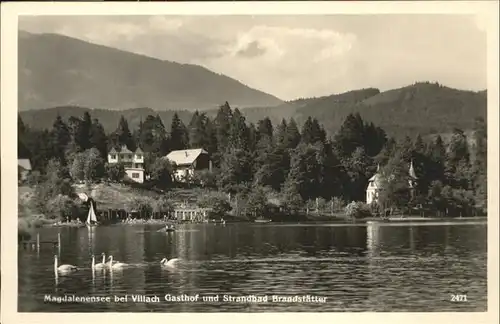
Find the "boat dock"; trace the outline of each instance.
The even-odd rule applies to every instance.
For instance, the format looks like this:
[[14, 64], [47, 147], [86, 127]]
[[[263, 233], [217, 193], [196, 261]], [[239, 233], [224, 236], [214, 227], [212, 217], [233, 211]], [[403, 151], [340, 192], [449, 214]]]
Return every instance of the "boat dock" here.
[[37, 233], [36, 238], [36, 240], [22, 241], [20, 242], [26, 250], [31, 245], [34, 249], [36, 246], [37, 251], [41, 250], [40, 249], [40, 245], [43, 244], [52, 244], [54, 248], [55, 247], [58, 247], [59, 251], [61, 247], [61, 235], [59, 232], [58, 235], [57, 241], [53, 240], [41, 241], [40, 239], [40, 235], [41, 234]]

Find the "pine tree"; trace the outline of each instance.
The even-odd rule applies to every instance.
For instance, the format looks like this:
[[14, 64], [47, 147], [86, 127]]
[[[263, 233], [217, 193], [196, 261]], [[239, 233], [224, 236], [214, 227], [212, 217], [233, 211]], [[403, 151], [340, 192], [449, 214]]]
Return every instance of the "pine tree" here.
[[226, 101], [224, 105], [220, 106], [217, 114], [214, 121], [216, 132], [217, 143], [218, 145], [217, 149], [219, 153], [224, 152], [228, 145], [232, 116], [232, 111], [227, 101]]
[[342, 160], [343, 168], [346, 172], [346, 178], [343, 186], [347, 200], [363, 201], [365, 197], [366, 186], [368, 179], [367, 171], [369, 166], [372, 165], [371, 159], [366, 154], [365, 149], [361, 146], [356, 148], [349, 158], [345, 158]]
[[317, 150], [317, 160], [320, 170], [318, 181], [319, 185], [319, 196], [328, 199], [335, 196], [340, 196], [342, 192], [341, 180], [340, 176], [341, 168], [340, 162], [334, 154], [332, 145], [330, 142], [316, 144]]
[[283, 147], [287, 147], [287, 142], [286, 144], [287, 136], [287, 123], [285, 119], [282, 119], [281, 123], [278, 125], [275, 134], [275, 141], [277, 145]]
[[438, 135], [429, 147], [427, 155], [431, 161], [429, 175], [433, 180], [440, 181], [444, 184], [445, 178], [445, 172], [446, 150], [442, 138]]
[[171, 127], [169, 143], [169, 149], [173, 151], [174, 150], [180, 150], [188, 148], [188, 140], [187, 129], [183, 122], [180, 119], [177, 113], [174, 113], [172, 120]]
[[124, 145], [131, 151], [135, 151], [137, 147], [135, 143], [127, 121], [123, 115], [120, 118], [116, 131], [113, 133], [116, 135], [110, 138], [113, 146], [118, 149]]
[[239, 187], [249, 184], [253, 180], [252, 163], [249, 153], [242, 149], [236, 148], [228, 147], [222, 158], [220, 168], [220, 176], [218, 180], [218, 186], [227, 192], [236, 193]]
[[301, 134], [299, 131], [297, 124], [293, 118], [291, 118], [288, 123], [286, 130], [286, 135], [287, 133], [286, 140], [286, 147], [289, 149], [295, 149], [300, 142], [301, 140]]
[[364, 147], [365, 142], [364, 133], [364, 125], [360, 115], [357, 113], [355, 114], [349, 114], [344, 121], [340, 128], [340, 129], [334, 137], [334, 145], [336, 149], [337, 154], [339, 158], [344, 159], [350, 157], [355, 150], [359, 147]]
[[390, 208], [405, 208], [410, 204], [411, 198], [409, 183], [408, 165], [404, 157], [404, 150], [398, 150], [389, 160], [387, 164], [381, 168], [381, 189], [379, 193], [378, 201], [383, 209]]
[[70, 141], [70, 134], [68, 126], [64, 123], [60, 115], [58, 115], [53, 125], [52, 132], [51, 137], [52, 135], [52, 143], [54, 152], [54, 157], [59, 160], [62, 165], [66, 165], [66, 160], [65, 155], [66, 147]]
[[474, 191], [476, 204], [484, 213], [487, 208], [487, 130], [485, 121], [481, 117], [475, 120], [473, 140], [475, 145], [473, 169], [474, 179]]
[[364, 124], [363, 131], [363, 146], [367, 155], [373, 157], [380, 153], [385, 144], [387, 140], [386, 134], [384, 130], [376, 126], [372, 123]]
[[101, 156], [104, 160], [107, 156], [107, 137], [104, 131], [103, 127], [100, 123], [97, 118], [94, 118], [90, 130], [90, 136], [89, 140], [91, 147], [96, 148], [99, 152]]
[[91, 113], [85, 112], [83, 118], [79, 124], [77, 129], [76, 142], [78, 144], [82, 151], [84, 151], [91, 148], [90, 139], [90, 133], [92, 122], [90, 114]]
[[268, 138], [272, 138], [273, 136], [273, 126], [271, 120], [267, 117], [259, 121], [257, 126], [258, 138], [259, 139], [263, 137], [263, 136], [267, 136]]
[[205, 114], [201, 114], [197, 111], [195, 111], [190, 122], [188, 127], [189, 131], [189, 146], [192, 148], [204, 148], [208, 146], [208, 140], [209, 140], [206, 128], [207, 120], [208, 120]]
[[295, 189], [304, 201], [318, 196], [320, 187], [319, 182], [320, 166], [317, 159], [317, 151], [315, 147], [309, 144], [301, 143], [291, 153], [290, 169], [284, 187], [289, 189], [295, 185]]
[[229, 145], [234, 148], [248, 150], [249, 136], [248, 132], [248, 128], [245, 121], [245, 118], [237, 108], [236, 108], [233, 113], [230, 126], [229, 135]]
[[319, 124], [317, 120], [312, 118], [309, 116], [305, 122], [302, 129], [301, 135], [301, 139], [303, 143], [308, 144], [314, 144], [318, 142], [324, 142], [326, 138], [326, 134]]
[[471, 180], [470, 170], [470, 158], [467, 140], [465, 133], [459, 129], [454, 129], [454, 130], [449, 143], [446, 156], [445, 171], [447, 182], [452, 188], [463, 188], [467, 189]]

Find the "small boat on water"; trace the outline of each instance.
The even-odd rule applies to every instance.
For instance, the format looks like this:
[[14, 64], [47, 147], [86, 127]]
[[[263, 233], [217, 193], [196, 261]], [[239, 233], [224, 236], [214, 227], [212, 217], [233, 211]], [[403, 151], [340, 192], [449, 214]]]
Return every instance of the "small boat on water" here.
[[174, 225], [170, 224], [166, 224], [164, 228], [159, 231], [170, 232], [174, 232], [175, 230], [175, 229]]
[[85, 223], [88, 226], [86, 227], [91, 227], [99, 225], [98, 224], [97, 219], [92, 202], [90, 202], [90, 206], [87, 219]]

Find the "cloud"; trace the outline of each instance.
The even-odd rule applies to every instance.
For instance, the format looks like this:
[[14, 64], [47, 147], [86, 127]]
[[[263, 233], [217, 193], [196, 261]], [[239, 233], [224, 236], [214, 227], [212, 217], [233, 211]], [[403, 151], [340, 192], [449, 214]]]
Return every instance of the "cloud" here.
[[[328, 89], [334, 79], [339, 78], [346, 72], [341, 66], [343, 61], [356, 43], [356, 35], [323, 29], [278, 27], [277, 26], [257, 25], [236, 35], [228, 45], [226, 54], [219, 57], [201, 58], [195, 62], [221, 73], [229, 75], [251, 86], [262, 90], [273, 89], [273, 94], [285, 99], [306, 95], [315, 95], [326, 92], [331, 93], [332, 89]], [[327, 85], [326, 89], [317, 85]]]
[[259, 56], [265, 53], [266, 49], [260, 45], [258, 41], [253, 41], [249, 43], [248, 43], [236, 52], [236, 55], [244, 57], [254, 57]]
[[167, 32], [175, 31], [179, 30], [184, 24], [182, 19], [180, 18], [161, 16], [153, 16], [148, 19], [149, 23], [149, 27], [153, 30], [158, 31], [169, 31]]
[[251, 16], [247, 15], [203, 16], [52, 16], [20, 17], [19, 25], [21, 29], [33, 32], [54, 32], [129, 51], [167, 60], [201, 65], [216, 72], [230, 76], [250, 86], [273, 94], [283, 99], [323, 95], [367, 87], [376, 87], [382, 90], [408, 85], [416, 81], [436, 81], [454, 87], [477, 90], [486, 88], [486, 22], [482, 16], [464, 15], [416, 15], [345, 15]]

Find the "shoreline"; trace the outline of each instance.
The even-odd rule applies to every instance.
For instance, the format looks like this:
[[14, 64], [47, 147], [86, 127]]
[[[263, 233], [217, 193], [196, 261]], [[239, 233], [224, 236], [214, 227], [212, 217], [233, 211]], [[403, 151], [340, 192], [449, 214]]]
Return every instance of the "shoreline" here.
[[[261, 223], [248, 220], [227, 220], [225, 224], [247, 224], [267, 226], [286, 224], [348, 224], [358, 224], [377, 223], [384, 224], [388, 223], [392, 224], [403, 223], [429, 223], [444, 222], [457, 223], [475, 221], [482, 221], [487, 222], [488, 218], [487, 216], [478, 216], [476, 217], [455, 217], [451, 218], [423, 217], [393, 217], [385, 219], [370, 217], [371, 218], [358, 219], [351, 221], [343, 219], [336, 219], [324, 220], [312, 219], [308, 220], [272, 221], [265, 223]], [[120, 222], [100, 224], [99, 226], [127, 226], [150, 225], [163, 225], [171, 223], [178, 225], [194, 224], [221, 225], [221, 221], [213, 222], [180, 222], [160, 220], [136, 220], [138, 221], [124, 222], [125, 221]], [[41, 226], [45, 228], [58, 227], [86, 227], [86, 224], [63, 223], [61, 224], [45, 224]]]

